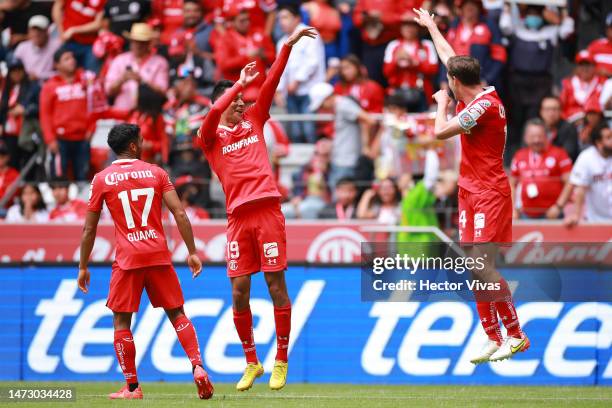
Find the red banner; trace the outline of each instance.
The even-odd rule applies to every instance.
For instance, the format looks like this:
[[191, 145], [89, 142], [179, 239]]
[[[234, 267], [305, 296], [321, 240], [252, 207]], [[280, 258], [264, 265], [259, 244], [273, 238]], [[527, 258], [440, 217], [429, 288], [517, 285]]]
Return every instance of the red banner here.
[[[362, 227], [374, 225], [370, 223], [307, 222], [293, 222], [287, 221], [288, 261], [299, 262], [346, 263], [358, 262], [360, 257], [360, 246], [362, 241], [372, 241], [384, 239], [384, 234], [363, 232]], [[45, 225], [21, 224], [0, 224], [0, 262], [39, 262], [78, 261], [79, 252], [79, 244], [82, 226], [77, 224]], [[559, 224], [550, 222], [526, 222], [513, 225], [513, 241], [530, 242], [607, 242], [612, 240], [612, 224], [585, 224], [569, 229]], [[197, 247], [203, 260], [224, 262], [225, 252], [225, 221], [212, 221], [194, 226]], [[110, 224], [98, 226], [98, 233], [92, 257], [94, 261], [109, 261], [113, 260], [114, 244], [114, 227]], [[175, 261], [180, 262], [185, 260], [187, 251], [175, 227], [169, 227], [167, 233], [170, 248]]]

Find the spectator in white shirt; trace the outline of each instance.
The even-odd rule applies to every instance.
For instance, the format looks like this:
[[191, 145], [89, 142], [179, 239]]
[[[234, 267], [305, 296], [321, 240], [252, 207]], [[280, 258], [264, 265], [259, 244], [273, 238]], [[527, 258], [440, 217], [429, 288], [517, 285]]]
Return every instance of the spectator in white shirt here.
[[584, 220], [591, 222], [612, 222], [612, 131], [609, 127], [602, 125], [591, 132], [592, 145], [579, 155], [573, 168], [567, 185], [557, 203], [558, 207], [563, 207], [574, 190], [575, 211], [566, 217], [566, 224], [570, 226], [575, 225], [581, 220], [584, 208]]
[[48, 18], [42, 15], [34, 15], [28, 22], [28, 40], [21, 42], [17, 47], [15, 51], [15, 56], [23, 62], [26, 71], [31, 80], [45, 80], [54, 75], [53, 62], [53, 55], [61, 45], [61, 40], [58, 38], [50, 38], [48, 31], [50, 22]]
[[[309, 91], [313, 85], [325, 81], [325, 56], [324, 43], [320, 37], [299, 42], [294, 45], [285, 70], [278, 86], [279, 96], [277, 100], [281, 105], [285, 104], [289, 113], [299, 114], [308, 113], [309, 99]], [[280, 9], [278, 14], [280, 27], [285, 34], [277, 43], [277, 50], [279, 51], [289, 35], [299, 26], [303, 26], [299, 9], [292, 5], [283, 5]], [[317, 140], [314, 123], [310, 122], [294, 121], [290, 123], [289, 136], [293, 142], [306, 142], [313, 143]]]
[[41, 193], [38, 187], [34, 184], [26, 184], [21, 191], [19, 198], [19, 202], [9, 208], [5, 220], [7, 222], [24, 222], [43, 223], [47, 222], [49, 218], [47, 209]]

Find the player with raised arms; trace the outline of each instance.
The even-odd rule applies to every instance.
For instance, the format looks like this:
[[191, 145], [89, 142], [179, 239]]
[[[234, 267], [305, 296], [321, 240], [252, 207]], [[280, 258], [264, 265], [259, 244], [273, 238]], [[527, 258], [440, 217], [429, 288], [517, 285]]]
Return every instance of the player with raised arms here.
[[288, 60], [292, 47], [303, 37], [315, 38], [317, 34], [312, 27], [299, 26], [287, 39], [270, 69], [254, 104], [247, 108], [242, 98], [242, 90], [258, 76], [255, 63], [249, 63], [243, 69], [237, 82], [222, 80], [215, 85], [212, 95], [213, 105], [198, 132], [198, 139], [213, 170], [217, 175], [225, 193], [228, 219], [227, 236], [227, 272], [231, 281], [234, 323], [243, 348], [247, 364], [243, 375], [236, 386], [237, 390], [244, 391], [251, 388], [255, 380], [265, 372], [257, 357], [253, 334], [253, 320], [249, 302], [252, 274], [263, 271], [273, 304], [276, 329], [277, 352], [274, 366], [269, 383], [271, 389], [278, 390], [284, 387], [287, 378], [291, 307], [286, 285], [284, 272], [287, 268], [285, 220], [280, 208], [280, 195], [269, 161], [263, 131], [264, 124], [269, 118], [269, 111], [277, 87]]
[[[499, 290], [474, 291], [481, 323], [488, 337], [487, 345], [470, 360], [475, 364], [506, 359], [529, 348], [530, 342], [521, 329], [511, 293], [507, 283], [495, 268], [494, 264], [497, 251], [494, 243], [510, 243], [512, 236], [512, 205], [509, 182], [503, 167], [503, 155], [506, 138], [506, 117], [504, 107], [494, 87], [482, 88], [479, 61], [471, 56], [456, 56], [454, 51], [439, 30], [429, 12], [423, 9], [414, 9], [417, 15], [414, 20], [420, 25], [427, 28], [432, 38], [439, 57], [448, 70], [447, 77], [449, 88], [457, 101], [456, 116], [448, 120], [447, 113], [451, 98], [447, 90], [441, 90], [434, 94], [437, 107], [435, 122], [435, 134], [438, 139], [446, 139], [461, 134], [461, 161], [459, 175], [459, 237], [469, 256], [486, 258], [485, 267], [482, 271], [472, 270], [475, 279], [497, 285]], [[507, 331], [507, 337], [503, 341], [498, 318], [498, 313]]]
[[208, 399], [212, 397], [214, 389], [203, 367], [195, 328], [183, 309], [184, 299], [179, 281], [172, 264], [162, 224], [162, 201], [175, 217], [177, 226], [189, 252], [187, 262], [195, 279], [201, 272], [203, 266], [197, 255], [191, 225], [167, 173], [159, 167], [140, 160], [142, 148], [142, 138], [138, 125], [122, 124], [113, 127], [108, 134], [108, 144], [118, 157], [110, 166], [94, 176], [91, 185], [89, 202], [81, 241], [78, 286], [82, 292], [87, 293], [90, 281], [90, 273], [87, 266], [94, 244], [97, 227], [104, 202], [107, 206], [115, 225], [116, 254], [112, 269], [107, 305], [113, 312], [114, 334], [114, 349], [127, 384], [118, 391], [109, 395], [110, 399], [143, 399], [143, 393], [137, 378], [135, 358], [136, 352], [131, 327], [132, 314], [138, 311], [142, 293], [145, 288], [153, 307], [163, 307], [175, 330], [180, 343], [191, 362], [194, 381], [201, 399]]

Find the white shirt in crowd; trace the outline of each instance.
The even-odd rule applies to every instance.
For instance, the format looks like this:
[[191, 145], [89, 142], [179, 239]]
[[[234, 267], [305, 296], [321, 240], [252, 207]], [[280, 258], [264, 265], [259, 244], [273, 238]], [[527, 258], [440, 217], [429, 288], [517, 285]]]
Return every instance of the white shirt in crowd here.
[[49, 215], [48, 211], [44, 210], [39, 210], [35, 211], [32, 220], [26, 220], [22, 214], [20, 206], [18, 204], [14, 204], [8, 209], [7, 214], [5, 220], [7, 222], [12, 222], [16, 223], [23, 222], [42, 223], [46, 223], [49, 219]]
[[[300, 83], [296, 92], [297, 95], [307, 95], [313, 85], [321, 82], [325, 82], [325, 55], [324, 44], [320, 37], [320, 35], [313, 39], [308, 38], [298, 42], [293, 47], [284, 72], [279, 83], [278, 90], [286, 95], [288, 84], [296, 80]], [[277, 54], [281, 49], [286, 41], [289, 35], [285, 35], [277, 42]], [[307, 27], [301, 22], [299, 27], [303, 28]]]
[[612, 157], [604, 158], [599, 152], [596, 147], [592, 146], [582, 152], [578, 157], [575, 163], [570, 176], [570, 183], [577, 186], [583, 186], [587, 188], [585, 199], [585, 217], [587, 221], [595, 222], [612, 221]]

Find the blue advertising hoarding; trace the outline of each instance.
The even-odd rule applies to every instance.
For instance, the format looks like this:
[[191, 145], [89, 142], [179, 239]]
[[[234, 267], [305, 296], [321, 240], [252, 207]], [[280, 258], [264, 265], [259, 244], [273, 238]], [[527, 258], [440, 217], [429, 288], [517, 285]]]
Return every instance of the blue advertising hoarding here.
[[[292, 266], [286, 275], [293, 306], [289, 380], [295, 382], [383, 383], [394, 384], [547, 384], [612, 385], [612, 302], [524, 302], [518, 304], [518, 312], [532, 344], [530, 350], [510, 361], [474, 366], [469, 361], [472, 352], [479, 349], [485, 339], [473, 304], [457, 302], [361, 302], [360, 267], [334, 267]], [[0, 380], [118, 380], [122, 377], [112, 348], [113, 334], [111, 313], [105, 306], [111, 267], [92, 267], [90, 292], [85, 296], [76, 287], [77, 268], [68, 266], [24, 266], [0, 268]], [[185, 309], [197, 328], [204, 363], [215, 382], [237, 381], [245, 365], [239, 340], [233, 327], [230, 286], [223, 267], [206, 267], [199, 279], [193, 280], [187, 268], [178, 267], [186, 302]], [[150, 306], [145, 294], [132, 328], [137, 349], [138, 375], [142, 380], [188, 381], [192, 378], [190, 366], [163, 311]], [[251, 309], [254, 317], [254, 333], [260, 359], [269, 373], [275, 354], [275, 343], [273, 310], [262, 275], [253, 278]]]

